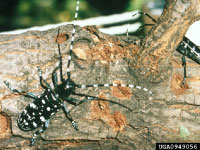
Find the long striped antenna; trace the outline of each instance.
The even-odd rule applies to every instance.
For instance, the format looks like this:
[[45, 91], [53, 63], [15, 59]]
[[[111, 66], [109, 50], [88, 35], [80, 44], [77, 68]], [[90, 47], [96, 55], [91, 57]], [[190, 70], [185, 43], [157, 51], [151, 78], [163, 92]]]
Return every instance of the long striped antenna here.
[[133, 13], [132, 17], [136, 16], [138, 14], [144, 15], [148, 17], [155, 23], [156, 23], [156, 18], [155, 20], [152, 16], [145, 12], [138, 12], [134, 14]]
[[112, 83], [114, 84], [100, 84], [86, 85], [78, 85], [77, 83], [76, 87], [78, 88], [82, 88], [95, 87], [95, 88], [102, 87], [124, 87], [135, 88], [141, 90], [142, 90], [149, 93], [150, 94], [151, 94], [153, 93], [146, 88], [141, 87], [141, 86], [130, 84], [118, 84]]
[[128, 25], [127, 27], [126, 34], [129, 41], [129, 30], [128, 32], [130, 24], [128, 21]]
[[73, 48], [74, 38], [76, 26], [76, 22], [78, 15], [79, 5], [80, 1], [79, 3], [80, 0], [77, 0], [76, 9], [75, 16], [74, 20], [72, 33], [70, 46], [68, 59], [67, 70], [67, 75], [69, 79], [70, 77], [70, 64], [72, 56], [72, 52]]
[[[156, 23], [156, 19], [155, 19], [147, 13], [143, 12], [138, 12], [132, 15], [132, 17], [133, 17], [139, 14], [144, 15], [151, 19], [154, 23]], [[140, 31], [143, 27], [148, 26], [152, 26], [155, 24], [143, 24], [145, 25], [141, 25], [136, 31], [136, 33]], [[128, 21], [128, 25], [126, 33], [127, 34], [127, 38], [129, 38], [129, 34], [128, 31], [129, 27], [129, 23]]]

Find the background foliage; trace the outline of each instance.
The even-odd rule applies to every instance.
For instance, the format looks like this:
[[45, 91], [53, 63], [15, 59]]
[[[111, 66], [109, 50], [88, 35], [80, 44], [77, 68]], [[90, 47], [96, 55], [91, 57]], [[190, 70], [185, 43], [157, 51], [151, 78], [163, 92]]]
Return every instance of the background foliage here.
[[[26, 28], [34, 26], [39, 26], [49, 24], [53, 24], [73, 20], [76, 2], [76, 0], [0, 0], [0, 31], [7, 31], [22, 28]], [[82, 19], [96, 16], [107, 15], [116, 13], [120, 13], [128, 11], [133, 11], [136, 9], [142, 9], [142, 5], [146, 2], [151, 0], [81, 0], [81, 5], [79, 13], [79, 19]]]

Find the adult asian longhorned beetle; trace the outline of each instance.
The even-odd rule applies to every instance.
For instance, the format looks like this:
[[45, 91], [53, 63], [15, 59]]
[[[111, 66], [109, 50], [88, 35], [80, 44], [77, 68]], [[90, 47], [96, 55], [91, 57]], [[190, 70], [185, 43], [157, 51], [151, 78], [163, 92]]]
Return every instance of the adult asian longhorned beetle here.
[[[104, 87], [117, 86], [135, 88], [148, 92], [152, 94], [148, 89], [133, 85], [117, 84], [105, 84], [83, 85], [77, 84], [71, 80], [70, 75], [70, 63], [71, 59], [74, 40], [74, 36], [76, 27], [75, 22], [74, 22], [70, 47], [69, 52], [67, 70], [67, 79], [64, 79], [62, 69], [62, 58], [60, 50], [60, 46], [58, 43], [59, 60], [59, 64], [54, 70], [52, 74], [52, 80], [54, 88], [52, 88], [42, 76], [42, 72], [38, 66], [38, 70], [40, 81], [40, 85], [44, 88], [44, 92], [40, 95], [36, 96], [33, 94], [28, 92], [22, 91], [12, 88], [8, 82], [4, 81], [6, 85], [12, 92], [17, 93], [26, 97], [34, 99], [22, 112], [19, 116], [17, 120], [18, 125], [21, 130], [26, 131], [31, 131], [40, 127], [43, 128], [36, 131], [33, 135], [31, 142], [31, 146], [34, 144], [36, 137], [47, 129], [49, 123], [49, 119], [56, 113], [57, 113], [59, 109], [62, 109], [76, 131], [78, 130], [78, 126], [72, 118], [67, 108], [64, 103], [64, 101], [76, 106], [88, 100], [99, 100], [108, 101], [119, 105], [131, 110], [131, 109], [119, 103], [110, 100], [100, 99], [97, 97], [84, 94], [76, 93], [77, 88], [100, 87]], [[76, 22], [78, 14], [79, 6], [79, 0], [77, 0], [77, 3], [75, 17]], [[84, 97], [84, 100], [79, 100], [69, 96], [74, 95]], [[57, 75], [56, 71], [60, 70], [60, 79], [61, 83], [59, 85], [58, 82]], [[58, 34], [59, 36], [59, 31]]]

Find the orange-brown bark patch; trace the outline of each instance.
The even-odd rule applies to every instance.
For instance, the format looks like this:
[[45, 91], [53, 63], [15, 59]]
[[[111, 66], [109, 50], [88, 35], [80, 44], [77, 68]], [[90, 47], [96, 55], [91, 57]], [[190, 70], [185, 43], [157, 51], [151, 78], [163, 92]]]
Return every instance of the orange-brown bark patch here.
[[[119, 99], [123, 100], [127, 99], [125, 100], [130, 99], [131, 99], [132, 95], [132, 92], [130, 88], [126, 87], [112, 87], [112, 96], [119, 98]], [[119, 81], [115, 81], [112, 83], [119, 84], [123, 84]]]
[[7, 135], [10, 135], [10, 131], [9, 120], [7, 116], [5, 115], [3, 114], [5, 113], [0, 113], [0, 138], [4, 138], [9, 136]]
[[54, 38], [56, 43], [60, 44], [66, 41], [67, 40], [67, 36], [66, 33], [60, 33], [59, 35]]
[[88, 59], [88, 55], [87, 57], [88, 54], [88, 51], [90, 51], [90, 47], [89, 47], [88, 43], [83, 41], [82, 43], [81, 41], [76, 43], [75, 43], [73, 51], [79, 59], [86, 60]]
[[115, 60], [126, 57], [127, 56], [127, 52], [123, 49], [124, 48], [119, 46], [113, 41], [105, 40], [101, 40], [103, 41], [97, 43], [97, 46], [96, 44], [92, 51], [90, 51], [89, 56], [92, 60], [99, 60], [103, 63], [112, 62]]
[[[99, 36], [97, 29], [93, 27], [85, 27], [86, 30], [91, 33], [90, 34], [94, 35], [94, 37], [92, 36], [93, 41], [95, 41], [95, 45], [92, 49], [91, 51], [88, 51], [87, 58], [93, 60], [99, 60], [103, 63], [113, 62], [114, 61], [123, 58], [128, 58], [132, 57], [135, 52], [136, 51], [138, 50], [135, 44], [128, 44], [110, 36], [106, 35], [99, 35], [103, 37], [97, 37], [98, 34]], [[97, 38], [99, 39], [97, 41], [96, 37]]]
[[149, 68], [151, 72], [151, 73], [155, 73], [159, 72], [159, 67], [161, 62], [162, 63], [163, 60], [168, 57], [169, 54], [164, 47], [160, 47], [158, 50], [154, 51], [148, 55], [143, 59], [143, 63], [141, 63], [145, 65], [144, 66]]
[[174, 74], [172, 77], [171, 84], [171, 89], [173, 93], [177, 96], [183, 94], [185, 90], [189, 89], [189, 87], [187, 83], [186, 82], [184, 86], [181, 86], [181, 85], [183, 78], [182, 76], [178, 74]]
[[168, 107], [176, 109], [180, 109], [187, 112], [192, 113], [196, 113], [198, 116], [200, 113], [200, 109], [198, 108], [197, 107], [197, 106], [182, 104], [173, 104], [175, 105], [171, 105]]
[[[182, 64], [181, 57], [172, 56], [174, 57], [173, 58], [171, 62], [172, 66], [175, 68], [182, 68], [183, 67]], [[198, 67], [199, 65], [200, 64], [193, 62], [195, 61], [186, 61], [187, 68], [188, 67]]]
[[106, 101], [92, 101], [91, 104], [91, 108], [90, 106], [91, 112], [91, 118], [97, 120], [101, 120], [107, 123], [112, 128], [114, 132], [122, 132], [124, 128], [127, 123], [126, 121], [126, 117], [120, 112], [117, 111], [113, 113], [111, 113], [108, 102]]
[[170, 106], [171, 108], [180, 109], [185, 111], [193, 108], [193, 106], [191, 105], [177, 104], [172, 105]]
[[124, 128], [127, 123], [125, 116], [120, 112], [114, 112], [112, 116], [114, 120], [114, 124], [113, 125], [115, 128], [116, 133], [118, 131], [122, 132]]
[[200, 82], [200, 77], [198, 76], [192, 76], [194, 77], [189, 77], [188, 76], [187, 81], [192, 82]]
[[164, 131], [170, 132], [176, 134], [178, 134], [180, 132], [171, 128], [168, 128], [160, 124], [154, 124], [153, 126], [157, 128], [159, 128]]
[[91, 37], [95, 43], [98, 42], [100, 42], [99, 33], [97, 32], [99, 32], [97, 28], [95, 27], [97, 26], [87, 26], [83, 27], [83, 30], [85, 30], [89, 32], [91, 36]]
[[175, 68], [182, 68], [182, 65], [181, 60], [178, 59], [182, 59], [174, 56], [171, 61], [171, 65]]

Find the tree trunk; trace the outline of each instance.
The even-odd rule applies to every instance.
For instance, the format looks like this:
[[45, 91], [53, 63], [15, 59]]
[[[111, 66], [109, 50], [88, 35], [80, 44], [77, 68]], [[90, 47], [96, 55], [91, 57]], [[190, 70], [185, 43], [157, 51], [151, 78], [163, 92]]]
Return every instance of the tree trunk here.
[[[93, 26], [89, 26], [81, 28], [77, 27], [75, 38], [71, 68], [71, 77], [76, 84], [95, 84], [114, 83], [133, 84], [150, 89], [153, 93], [153, 95], [138, 89], [133, 89], [126, 87], [96, 88], [90, 88], [77, 90], [77, 93], [83, 93], [114, 101], [129, 107], [133, 112], [122, 106], [107, 102], [97, 101], [88, 101], [78, 106], [67, 105], [70, 109], [73, 119], [78, 123], [79, 131], [75, 131], [63, 112], [59, 111], [56, 115], [51, 118], [49, 127], [47, 129], [36, 142], [32, 149], [68, 149], [72, 150], [77, 149], [89, 149], [93, 150], [100, 149], [155, 149], [155, 143], [162, 142], [200, 142], [200, 106], [199, 87], [200, 81], [198, 74], [199, 65], [187, 58], [187, 81], [186, 86], [180, 87], [183, 76], [183, 70], [181, 66], [181, 56], [176, 52], [176, 48], [179, 44], [188, 28], [194, 21], [199, 20], [200, 10], [200, 4], [199, 0], [167, 0], [163, 13], [147, 36], [144, 39], [130, 42], [124, 37], [107, 35], [100, 32]], [[41, 94], [43, 90], [40, 86], [39, 79], [36, 66], [40, 66], [42, 70], [44, 79], [51, 83], [51, 73], [58, 64], [58, 43], [60, 44], [62, 56], [64, 77], [66, 78], [67, 59], [69, 46], [71, 37], [72, 25], [60, 26], [60, 31], [58, 36], [58, 28], [47, 30], [49, 31], [31, 31], [16, 35], [1, 35], [0, 42], [0, 82], [1, 87], [0, 92], [0, 149], [25, 149], [29, 148], [29, 141], [35, 131], [29, 132], [22, 131], [17, 127], [16, 118], [22, 111], [32, 100], [10, 92], [3, 82], [5, 80], [10, 82], [11, 86], [17, 89], [31, 92], [37, 95]]]

